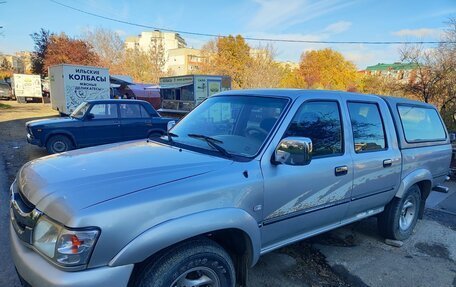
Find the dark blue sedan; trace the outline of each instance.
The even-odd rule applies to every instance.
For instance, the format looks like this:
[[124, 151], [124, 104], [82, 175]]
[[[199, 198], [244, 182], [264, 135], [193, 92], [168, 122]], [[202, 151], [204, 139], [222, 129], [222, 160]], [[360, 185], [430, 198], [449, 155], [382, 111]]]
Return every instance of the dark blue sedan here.
[[148, 102], [135, 100], [96, 100], [82, 103], [69, 117], [61, 118], [53, 118], [30, 121], [26, 123], [27, 133], [27, 141], [32, 144], [45, 147], [49, 153], [59, 153], [73, 149], [117, 142], [160, 136], [167, 132], [167, 123], [176, 119], [161, 117]]

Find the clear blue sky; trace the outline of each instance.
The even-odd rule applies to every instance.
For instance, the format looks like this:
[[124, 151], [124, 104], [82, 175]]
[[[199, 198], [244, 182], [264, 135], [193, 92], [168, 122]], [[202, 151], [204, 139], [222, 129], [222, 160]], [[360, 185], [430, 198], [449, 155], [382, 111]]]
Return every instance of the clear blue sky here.
[[[245, 36], [274, 38], [336, 41], [395, 41], [438, 40], [448, 18], [456, 16], [456, 0], [435, 0], [431, 1], [419, 0], [323, 0], [319, 1], [303, 0], [180, 0], [158, 1], [58, 0], [62, 3], [105, 16], [148, 25], [173, 29], [218, 34], [240, 34]], [[144, 29], [97, 18], [60, 6], [47, 0], [1, 0], [7, 2], [0, 5], [0, 26], [4, 26], [0, 40], [0, 53], [12, 53], [22, 50], [33, 50], [33, 45], [30, 34], [44, 28], [56, 33], [63, 32], [76, 38], [85, 29], [96, 27], [108, 28], [118, 32], [121, 37], [139, 34]], [[390, 62], [399, 60], [398, 46], [388, 45], [376, 46], [339, 44], [329, 46], [343, 53], [360, 68], [380, 62]], [[304, 50], [323, 48], [329, 45], [275, 43], [278, 60], [298, 61], [301, 54]], [[211, 38], [182, 35], [190, 46], [198, 48]], [[251, 46], [257, 46], [258, 42], [251, 42]]]

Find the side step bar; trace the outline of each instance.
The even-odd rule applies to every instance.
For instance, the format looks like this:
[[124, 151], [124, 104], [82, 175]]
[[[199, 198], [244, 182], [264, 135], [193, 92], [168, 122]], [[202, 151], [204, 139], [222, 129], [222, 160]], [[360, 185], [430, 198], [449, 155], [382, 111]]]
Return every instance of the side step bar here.
[[447, 193], [449, 192], [449, 188], [445, 186], [442, 185], [438, 185], [434, 187], [433, 186], [432, 190], [438, 192]]

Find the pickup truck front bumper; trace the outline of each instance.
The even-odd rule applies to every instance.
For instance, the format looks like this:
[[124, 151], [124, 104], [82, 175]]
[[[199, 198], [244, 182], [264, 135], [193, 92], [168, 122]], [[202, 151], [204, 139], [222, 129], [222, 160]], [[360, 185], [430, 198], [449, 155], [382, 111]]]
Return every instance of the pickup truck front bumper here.
[[115, 287], [123, 287], [127, 286], [134, 266], [133, 264], [116, 267], [103, 267], [88, 269], [82, 271], [70, 272], [60, 270], [43, 258], [37, 253], [23, 244], [16, 234], [10, 223], [10, 237], [12, 257], [17, 270], [22, 279], [34, 287], [74, 286], [81, 287], [106, 286]]

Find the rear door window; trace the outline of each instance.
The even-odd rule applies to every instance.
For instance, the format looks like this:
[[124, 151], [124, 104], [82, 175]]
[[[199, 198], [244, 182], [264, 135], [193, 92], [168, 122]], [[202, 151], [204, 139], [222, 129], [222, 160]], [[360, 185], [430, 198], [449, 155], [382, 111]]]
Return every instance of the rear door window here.
[[350, 117], [353, 132], [354, 146], [355, 153], [377, 151], [386, 149], [385, 131], [379, 109], [376, 103], [354, 102], [349, 102], [348, 106]]
[[435, 109], [416, 106], [398, 105], [399, 114], [404, 132], [405, 138], [407, 142], [420, 142], [433, 141], [446, 140], [446, 135], [445, 130], [438, 114]]
[[120, 104], [120, 113], [122, 118], [141, 118], [140, 104]]
[[[140, 105], [141, 115], [142, 118], [150, 118], [151, 116], [146, 110], [144, 107], [145, 106]], [[153, 116], [155, 116], [154, 114]]]

